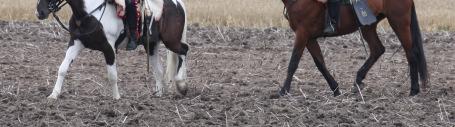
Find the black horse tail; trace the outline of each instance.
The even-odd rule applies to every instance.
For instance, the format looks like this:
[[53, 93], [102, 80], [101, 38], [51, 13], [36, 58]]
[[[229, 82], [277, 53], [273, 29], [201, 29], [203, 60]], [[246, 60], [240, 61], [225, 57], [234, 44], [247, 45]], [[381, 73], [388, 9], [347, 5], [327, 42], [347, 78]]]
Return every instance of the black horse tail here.
[[418, 67], [418, 71], [420, 78], [423, 87], [427, 87], [425, 86], [428, 82], [428, 74], [426, 60], [424, 53], [424, 49], [423, 48], [421, 31], [419, 25], [415, 8], [415, 7], [414, 3], [412, 6], [411, 22], [412, 44], [413, 42], [412, 50], [416, 58]]

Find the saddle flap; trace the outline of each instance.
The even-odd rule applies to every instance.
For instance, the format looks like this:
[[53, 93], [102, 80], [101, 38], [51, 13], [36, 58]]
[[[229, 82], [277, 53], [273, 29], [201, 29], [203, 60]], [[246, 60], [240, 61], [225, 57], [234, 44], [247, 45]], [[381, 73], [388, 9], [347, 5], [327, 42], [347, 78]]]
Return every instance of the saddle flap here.
[[370, 25], [376, 22], [377, 21], [376, 17], [372, 11], [369, 7], [367, 1], [365, 0], [351, 0], [352, 3], [351, 3], [353, 7], [358, 19], [362, 26], [363, 25]]

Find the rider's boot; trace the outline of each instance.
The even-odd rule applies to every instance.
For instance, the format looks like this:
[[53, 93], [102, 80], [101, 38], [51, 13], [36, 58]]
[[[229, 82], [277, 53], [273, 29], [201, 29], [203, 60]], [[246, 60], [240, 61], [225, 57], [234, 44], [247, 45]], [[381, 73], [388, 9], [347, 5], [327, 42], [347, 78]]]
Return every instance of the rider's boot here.
[[336, 27], [338, 23], [339, 17], [340, 4], [340, 0], [328, 0], [327, 4], [326, 15], [326, 19], [324, 33], [330, 35], [330, 34], [334, 34], [338, 31], [336, 31]]
[[334, 24], [333, 21], [330, 16], [328, 12], [329, 11], [326, 11], [325, 26], [324, 30], [323, 31], [324, 33], [328, 35], [336, 33], [335, 28], [335, 24], [334, 26], [335, 22]]

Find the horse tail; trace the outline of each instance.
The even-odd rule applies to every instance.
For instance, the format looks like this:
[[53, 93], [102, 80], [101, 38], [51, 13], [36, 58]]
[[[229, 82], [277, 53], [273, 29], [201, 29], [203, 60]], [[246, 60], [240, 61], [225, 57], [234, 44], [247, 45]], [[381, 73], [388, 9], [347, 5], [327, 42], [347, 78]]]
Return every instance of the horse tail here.
[[423, 85], [421, 86], [426, 87], [425, 85], [428, 83], [428, 74], [426, 60], [424, 53], [422, 41], [422, 37], [421, 32], [419, 25], [415, 8], [415, 4], [413, 2], [411, 13], [411, 27], [412, 39], [413, 47], [412, 45], [412, 50], [416, 58], [418, 67], [418, 72], [420, 76], [421, 81]]

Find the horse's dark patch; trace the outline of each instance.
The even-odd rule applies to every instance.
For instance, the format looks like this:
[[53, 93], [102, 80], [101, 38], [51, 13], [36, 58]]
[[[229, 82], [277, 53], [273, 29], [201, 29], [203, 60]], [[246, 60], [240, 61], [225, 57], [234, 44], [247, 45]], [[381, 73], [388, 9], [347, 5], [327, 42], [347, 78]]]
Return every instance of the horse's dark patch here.
[[70, 39], [68, 46], [68, 48], [74, 45], [74, 40], [72, 39]]
[[163, 13], [159, 23], [160, 38], [168, 49], [175, 53], [180, 54], [185, 54], [182, 45], [183, 43], [181, 42], [182, 36], [183, 31], [184, 33], [185, 18], [185, 14], [183, 8], [178, 2], [177, 6], [176, 4], [169, 0], [165, 0], [163, 6]]
[[83, 5], [85, 5], [83, 0], [66, 0], [69, 5], [71, 6], [72, 14], [75, 18], [80, 20], [81, 19], [82, 19], [89, 14], [84, 10], [85, 6]]
[[179, 60], [177, 70], [178, 73], [182, 65], [183, 61], [182, 57], [180, 55], [178, 58]]
[[185, 55], [186, 56], [189, 49], [189, 46], [187, 44], [183, 43], [181, 43], [181, 48], [178, 53], [177, 51], [177, 54], [181, 55]]
[[85, 47], [93, 50], [97, 50], [103, 52], [107, 65], [113, 65], [115, 60], [115, 53], [108, 41], [103, 30], [103, 26], [99, 20], [93, 16], [90, 16], [84, 9], [84, 0], [68, 0], [68, 3], [71, 7], [73, 12], [73, 16], [71, 17], [69, 25], [70, 32], [71, 38], [70, 45], [73, 45], [74, 40], [80, 40], [82, 44]]

